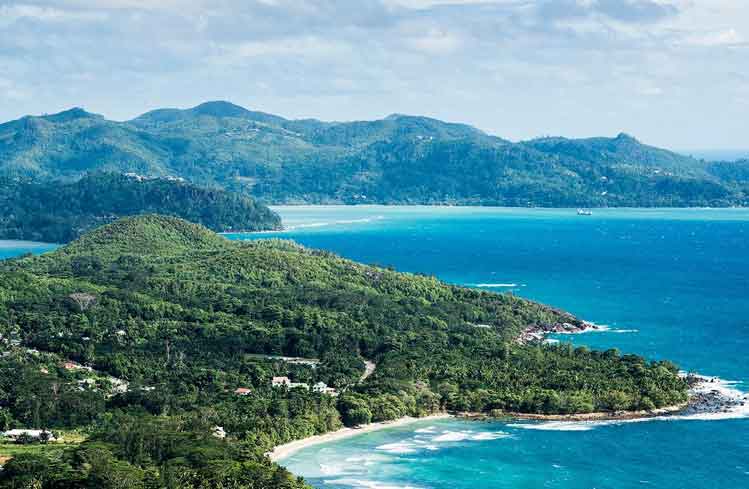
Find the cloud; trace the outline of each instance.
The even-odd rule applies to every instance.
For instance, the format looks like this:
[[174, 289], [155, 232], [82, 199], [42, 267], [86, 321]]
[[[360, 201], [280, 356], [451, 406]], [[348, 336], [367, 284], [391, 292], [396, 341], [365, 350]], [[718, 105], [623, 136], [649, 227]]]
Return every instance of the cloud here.
[[25, 20], [35, 22], [45, 23], [56, 22], [74, 22], [100, 21], [105, 20], [107, 16], [103, 13], [99, 12], [80, 11], [72, 10], [64, 10], [52, 7], [46, 7], [30, 4], [11, 4], [9, 5], [0, 5], [0, 26], [7, 26], [19, 21]]
[[[732, 0], [395, 0], [0, 0], [0, 73], [7, 83], [1, 87], [3, 101], [15, 96], [14, 103], [0, 104], [0, 120], [80, 105], [122, 120], [158, 106], [187, 106], [219, 97], [255, 108], [292, 117], [314, 116], [329, 119], [364, 119], [401, 111], [472, 123], [501, 136], [517, 139], [548, 133], [574, 136], [627, 131], [653, 142], [692, 141], [696, 135], [676, 128], [695, 111], [706, 116], [723, 107], [722, 116], [734, 109], [733, 101], [746, 98], [746, 80], [732, 75], [748, 64], [746, 42], [749, 31], [749, 10]], [[739, 117], [715, 125], [715, 139], [744, 138]], [[644, 118], [634, 101], [666, 119]], [[721, 87], [705, 94], [704, 86]]]
[[713, 32], [704, 33], [690, 36], [685, 39], [685, 42], [692, 45], [706, 47], [718, 47], [722, 46], [726, 47], [746, 45], [746, 41], [742, 35], [734, 28], [730, 28], [725, 30]]
[[631, 23], [651, 23], [660, 21], [666, 18], [678, 15], [679, 9], [673, 4], [659, 2], [652, 0], [543, 0], [538, 4], [539, 16], [546, 19], [564, 19], [586, 17], [598, 15], [617, 21]]

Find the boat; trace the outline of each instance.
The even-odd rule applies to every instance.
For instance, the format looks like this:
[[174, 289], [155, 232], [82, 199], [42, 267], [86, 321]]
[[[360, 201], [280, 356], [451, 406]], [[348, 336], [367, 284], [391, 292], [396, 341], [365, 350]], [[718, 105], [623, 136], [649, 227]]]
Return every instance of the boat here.
[[577, 209], [577, 215], [582, 216], [590, 216], [593, 214], [592, 211], [585, 209]]

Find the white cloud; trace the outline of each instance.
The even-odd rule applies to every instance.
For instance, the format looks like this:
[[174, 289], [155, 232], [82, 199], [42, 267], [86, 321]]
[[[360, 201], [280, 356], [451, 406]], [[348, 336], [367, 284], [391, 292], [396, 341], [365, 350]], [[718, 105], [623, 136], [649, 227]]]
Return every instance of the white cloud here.
[[350, 51], [345, 43], [311, 36], [310, 37], [292, 38], [262, 41], [249, 41], [232, 44], [225, 44], [220, 46], [224, 61], [232, 61], [245, 58], [251, 58], [275, 56], [305, 56], [322, 57], [348, 55]]
[[463, 42], [458, 36], [445, 31], [436, 29], [432, 29], [424, 35], [409, 39], [406, 43], [414, 49], [432, 55], [442, 55], [451, 54], [460, 48]]
[[6, 26], [23, 19], [45, 23], [50, 22], [93, 21], [100, 21], [105, 20], [107, 16], [103, 13], [99, 12], [79, 11], [64, 10], [50, 7], [41, 7], [36, 5], [26, 4], [12, 4], [0, 6], [0, 25]]
[[685, 40], [686, 43], [697, 46], [709, 47], [730, 46], [738, 46], [746, 43], [744, 37], [733, 28], [732, 28], [721, 31], [713, 32], [688, 36]]

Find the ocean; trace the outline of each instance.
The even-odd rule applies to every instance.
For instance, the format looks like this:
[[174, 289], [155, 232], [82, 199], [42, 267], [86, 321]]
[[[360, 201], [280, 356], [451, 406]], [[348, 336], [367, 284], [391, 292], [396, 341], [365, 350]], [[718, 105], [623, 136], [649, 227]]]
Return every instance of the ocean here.
[[[749, 209], [595, 209], [592, 216], [577, 216], [574, 210], [432, 207], [350, 207], [302, 206], [277, 208], [288, 230], [276, 233], [226, 235], [231, 239], [289, 238], [310, 247], [323, 248], [365, 263], [392, 266], [401, 271], [428, 273], [452, 283], [523, 296], [565, 309], [584, 319], [606, 326], [604, 331], [552, 338], [598, 348], [615, 348], [655, 359], [670, 359], [686, 370], [723, 379], [714, 385], [727, 389], [749, 391]], [[707, 416], [675, 417], [633, 422], [481, 422], [452, 419], [420, 422], [303, 449], [280, 463], [320, 489], [605, 488], [749, 488], [749, 406], [734, 412]], [[44, 251], [52, 246], [0, 243], [0, 256]]]

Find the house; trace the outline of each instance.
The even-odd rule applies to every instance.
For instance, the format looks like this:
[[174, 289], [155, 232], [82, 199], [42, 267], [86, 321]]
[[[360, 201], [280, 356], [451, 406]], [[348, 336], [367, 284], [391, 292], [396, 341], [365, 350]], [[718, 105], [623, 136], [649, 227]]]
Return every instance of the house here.
[[289, 378], [284, 376], [282, 377], [273, 377], [271, 383], [273, 387], [280, 387], [285, 386], [289, 387], [291, 386], [291, 382]]
[[313, 392], [330, 395], [333, 396], [337, 396], [337, 392], [336, 389], [329, 387], [323, 382], [319, 382], [315, 384], [312, 388]]
[[234, 392], [236, 395], [245, 396], [249, 395], [251, 393], [251, 389], [242, 387], [241, 387], [234, 389]]
[[67, 361], [62, 364], [62, 368], [66, 370], [85, 370], [89, 372], [93, 372], [93, 369], [90, 367], [84, 366], [77, 363], [71, 361]]
[[217, 438], [222, 439], [226, 438], [226, 433], [223, 427], [219, 426], [215, 426], [212, 431], [212, 435]]
[[50, 432], [46, 430], [20, 429], [15, 429], [3, 432], [2, 431], [2, 435], [13, 440], [17, 440], [24, 435], [33, 439], [41, 439], [45, 436], [47, 441], [55, 441], [54, 435]]
[[282, 376], [284, 377], [273, 377], [271, 383], [273, 387], [286, 387], [290, 389], [297, 388], [303, 388], [309, 390], [309, 386], [307, 383], [303, 383], [291, 382], [288, 377]]

